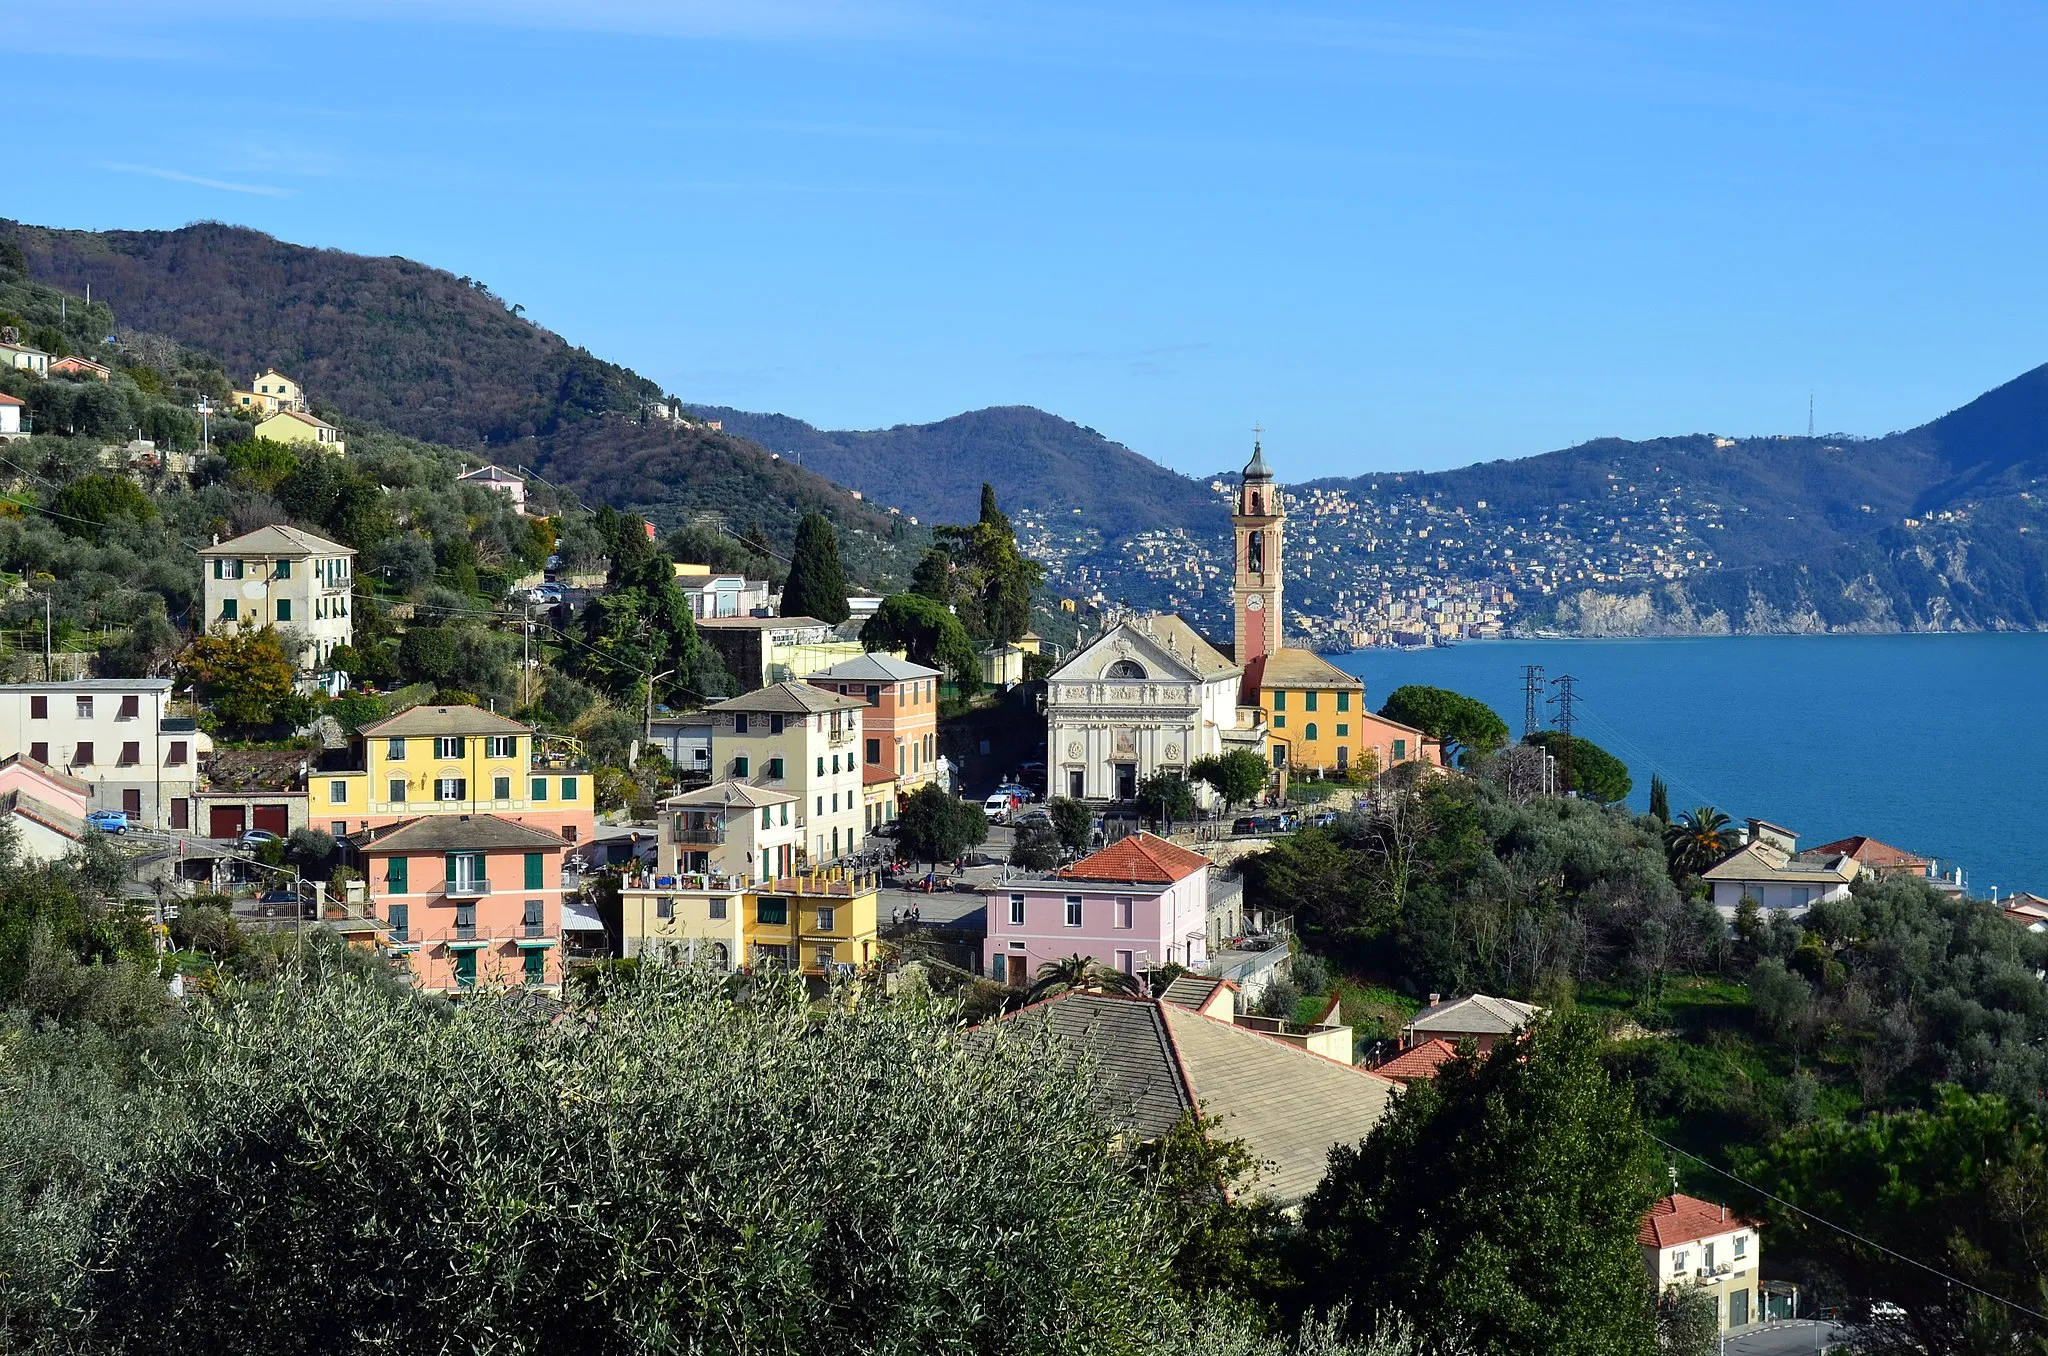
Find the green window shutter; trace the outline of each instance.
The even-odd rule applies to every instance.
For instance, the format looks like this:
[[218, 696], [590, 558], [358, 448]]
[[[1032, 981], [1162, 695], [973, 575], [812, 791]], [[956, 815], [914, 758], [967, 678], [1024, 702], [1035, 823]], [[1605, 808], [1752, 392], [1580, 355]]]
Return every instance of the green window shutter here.
[[408, 858], [400, 856], [389, 859], [387, 879], [389, 890], [393, 893], [409, 893], [408, 872]]
[[291, 607], [291, 599], [280, 599], [277, 603], [277, 619], [281, 622], [288, 622], [292, 620]]
[[1337, 709], [1341, 714], [1350, 711], [1350, 692], [1340, 690], [1337, 694]]
[[445, 880], [452, 884], [457, 878], [457, 853], [449, 852], [446, 856], [446, 867]]
[[[578, 791], [578, 779], [571, 777], [564, 777], [562, 781], [562, 799], [566, 801], [572, 801], [576, 799]], [[740, 775], [745, 775], [743, 766], [740, 770]]]
[[530, 890], [542, 888], [543, 854], [536, 852], [529, 852], [524, 855], [525, 888]]
[[1272, 709], [1277, 712], [1286, 710], [1286, 694], [1284, 690], [1274, 690], [1273, 695], [1273, 704]]
[[547, 798], [547, 777], [533, 777], [531, 781], [531, 799], [536, 802], [545, 802]]
[[1313, 712], [1317, 710], [1317, 698], [1318, 694], [1314, 691], [1309, 691], [1304, 694], [1304, 711]]

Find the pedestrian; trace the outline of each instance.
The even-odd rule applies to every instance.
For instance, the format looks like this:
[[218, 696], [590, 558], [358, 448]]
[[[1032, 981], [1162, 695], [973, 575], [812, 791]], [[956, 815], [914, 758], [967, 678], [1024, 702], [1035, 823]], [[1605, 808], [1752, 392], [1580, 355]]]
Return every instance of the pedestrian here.
[[901, 908], [892, 908], [891, 915], [891, 922], [892, 928], [899, 925], [901, 921]]

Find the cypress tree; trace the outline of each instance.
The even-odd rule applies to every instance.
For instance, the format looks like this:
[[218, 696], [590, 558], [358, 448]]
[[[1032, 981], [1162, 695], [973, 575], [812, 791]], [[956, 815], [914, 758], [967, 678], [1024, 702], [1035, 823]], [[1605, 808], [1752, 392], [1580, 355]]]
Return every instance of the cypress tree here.
[[1649, 798], [1649, 812], [1651, 816], [1667, 824], [1671, 822], [1671, 817], [1667, 786], [1660, 775], [1653, 774], [1650, 785]]
[[847, 601], [848, 588], [835, 531], [830, 521], [821, 512], [806, 513], [796, 535], [789, 576], [783, 592], [782, 609], [783, 616], [809, 616], [835, 625], [846, 620], [851, 613]]

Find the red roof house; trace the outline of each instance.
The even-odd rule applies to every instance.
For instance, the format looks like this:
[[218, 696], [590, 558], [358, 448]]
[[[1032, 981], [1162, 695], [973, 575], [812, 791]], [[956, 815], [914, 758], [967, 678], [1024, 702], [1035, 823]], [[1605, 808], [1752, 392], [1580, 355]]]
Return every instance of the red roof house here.
[[1856, 860], [1864, 870], [1883, 876], [1898, 874], [1927, 875], [1931, 865], [1930, 860], [1859, 834], [1812, 849], [1814, 854], [1825, 856], [1845, 855]]
[[1141, 832], [1126, 837], [1062, 870], [1059, 874], [1067, 880], [1168, 884], [1182, 880], [1211, 865], [1208, 858], [1149, 833]]
[[1389, 1060], [1376, 1067], [1373, 1071], [1380, 1076], [1406, 1085], [1415, 1081], [1433, 1079], [1441, 1066], [1456, 1057], [1456, 1047], [1450, 1042], [1440, 1038], [1433, 1038], [1404, 1050]]
[[1662, 1249], [1760, 1227], [1758, 1222], [1737, 1215], [1725, 1206], [1680, 1193], [1674, 1193], [1654, 1202], [1639, 1224], [1638, 1243], [1645, 1247]]

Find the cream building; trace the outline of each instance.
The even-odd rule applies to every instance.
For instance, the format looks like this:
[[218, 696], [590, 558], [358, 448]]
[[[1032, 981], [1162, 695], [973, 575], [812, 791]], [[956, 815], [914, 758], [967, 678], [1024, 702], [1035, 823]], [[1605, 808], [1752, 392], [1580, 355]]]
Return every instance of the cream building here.
[[1740, 1333], [1765, 1318], [1760, 1276], [1760, 1227], [1756, 1222], [1733, 1213], [1728, 1207], [1676, 1192], [1655, 1202], [1639, 1224], [1638, 1242], [1652, 1290], [1697, 1289], [1705, 1292], [1714, 1307], [1717, 1330], [1723, 1334]]
[[1183, 773], [1194, 760], [1241, 747], [1265, 756], [1265, 732], [1256, 707], [1239, 706], [1242, 669], [1176, 615], [1151, 615], [1123, 621], [1080, 650], [1050, 676], [1047, 697], [1049, 748], [1053, 793], [1093, 801], [1131, 800], [1141, 780], [1163, 769]]
[[275, 524], [200, 550], [204, 574], [206, 630], [273, 626], [297, 639], [300, 668], [314, 671], [324, 666], [335, 647], [352, 643], [351, 596], [354, 550], [299, 528]]
[[705, 875], [746, 880], [792, 875], [804, 830], [797, 808], [798, 796], [793, 792], [728, 779], [661, 801], [658, 825], [657, 869], [659, 876]]
[[0, 758], [19, 755], [76, 779], [88, 789], [90, 809], [123, 810], [137, 825], [176, 830], [193, 829], [193, 802], [201, 759], [212, 751], [212, 742], [191, 716], [171, 716], [172, 683], [167, 679], [93, 679], [0, 685]]
[[798, 839], [798, 868], [816, 868], [858, 849], [863, 835], [862, 701], [801, 682], [783, 682], [710, 706], [712, 777], [792, 794]]
[[345, 443], [338, 429], [313, 415], [299, 410], [285, 409], [262, 421], [255, 429], [256, 436], [278, 442], [315, 444], [338, 453], [345, 453]]
[[233, 393], [233, 402], [236, 407], [252, 413], [270, 415], [286, 410], [304, 412], [307, 408], [303, 387], [297, 382], [273, 368], [268, 368], [253, 380], [249, 390], [238, 390]]

